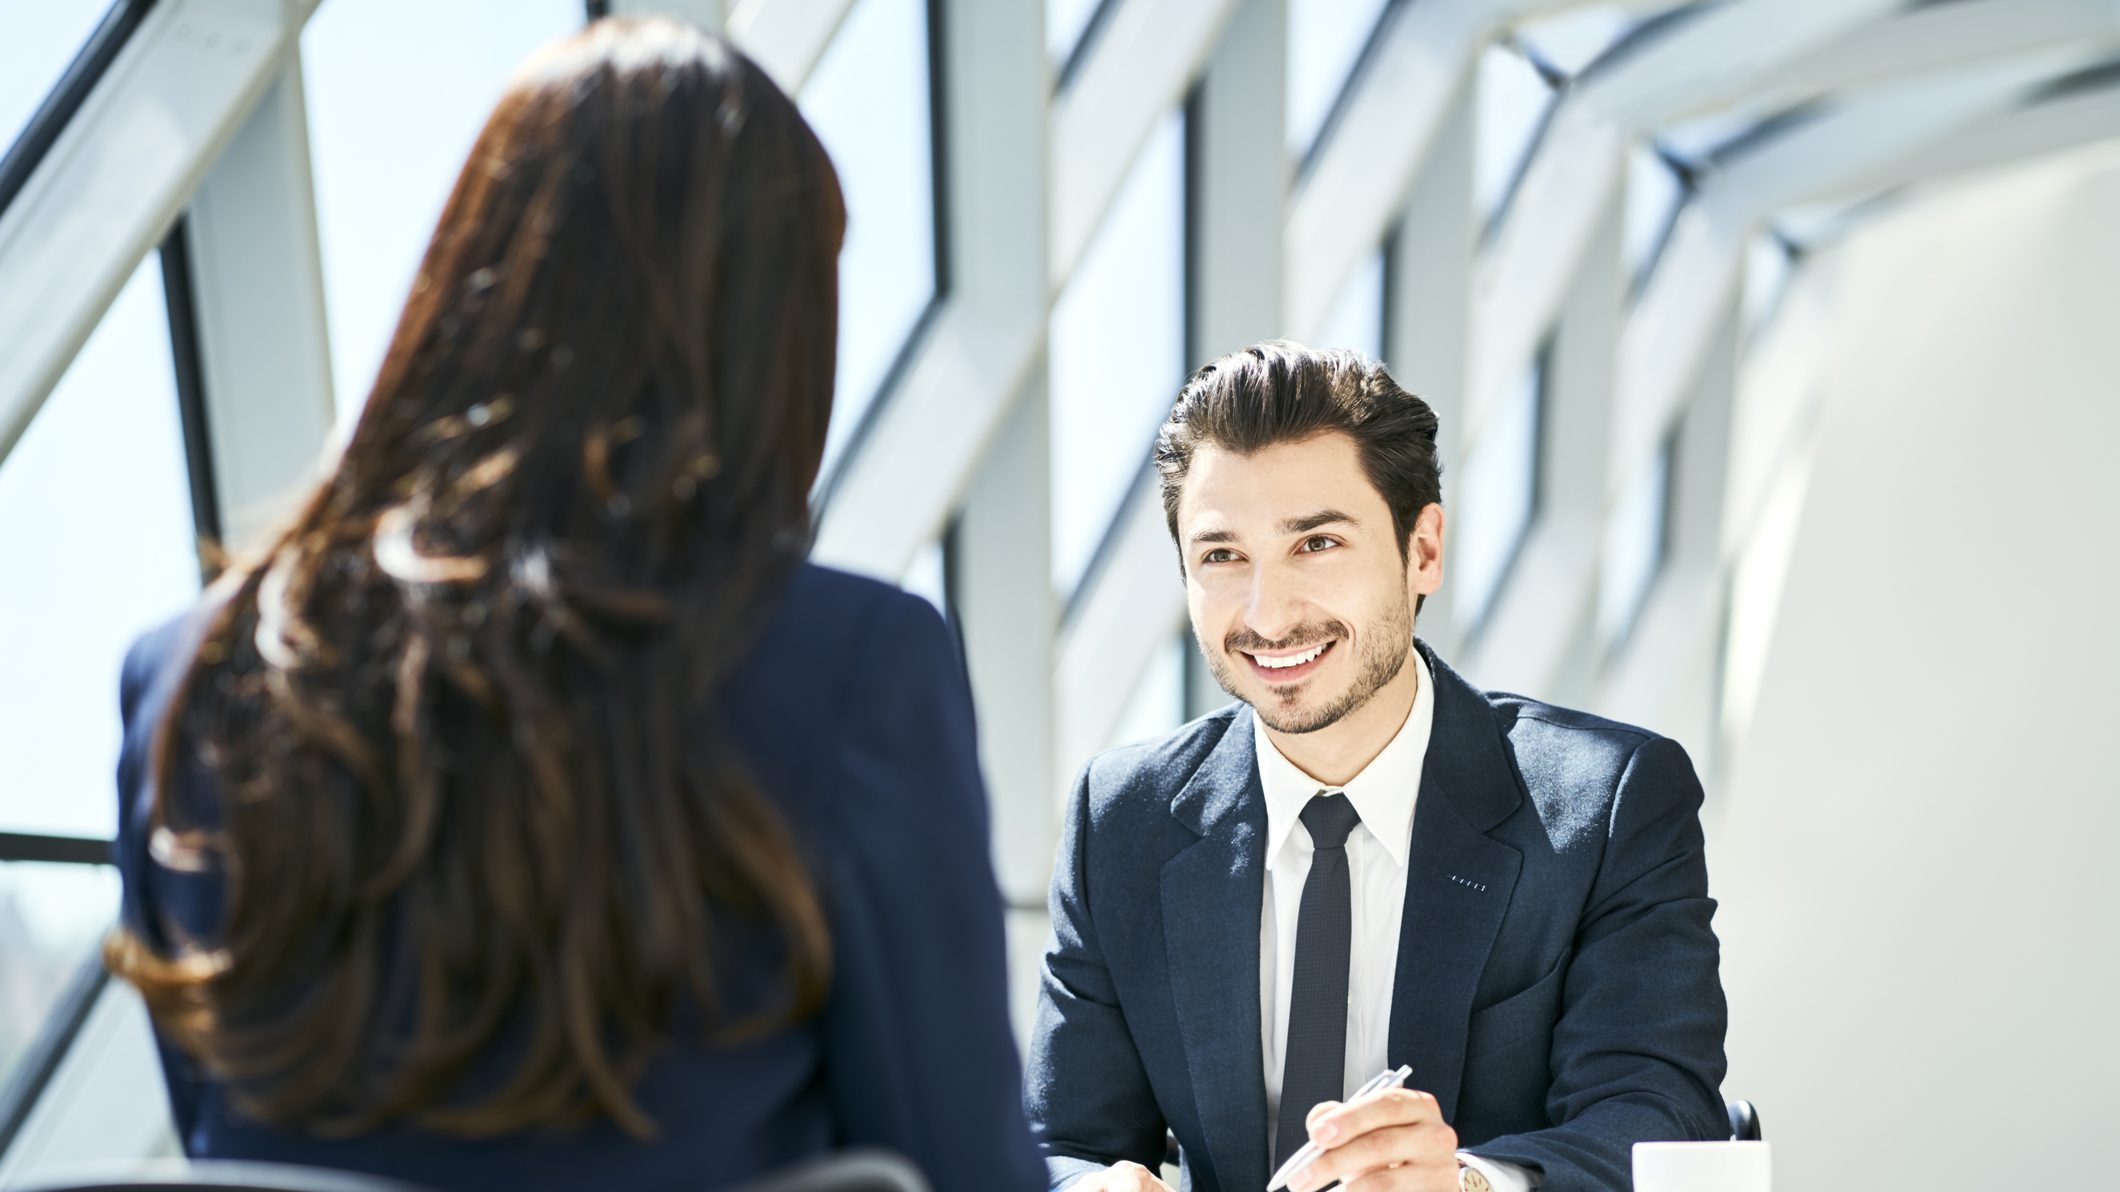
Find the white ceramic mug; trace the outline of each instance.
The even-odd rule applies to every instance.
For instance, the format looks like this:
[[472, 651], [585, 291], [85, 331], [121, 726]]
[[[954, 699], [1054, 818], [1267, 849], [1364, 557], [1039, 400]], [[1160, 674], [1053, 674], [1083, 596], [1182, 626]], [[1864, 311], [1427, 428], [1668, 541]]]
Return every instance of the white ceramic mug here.
[[1645, 1142], [1634, 1144], [1632, 1157], [1634, 1192], [1771, 1192], [1771, 1166], [1769, 1144], [1765, 1142]]

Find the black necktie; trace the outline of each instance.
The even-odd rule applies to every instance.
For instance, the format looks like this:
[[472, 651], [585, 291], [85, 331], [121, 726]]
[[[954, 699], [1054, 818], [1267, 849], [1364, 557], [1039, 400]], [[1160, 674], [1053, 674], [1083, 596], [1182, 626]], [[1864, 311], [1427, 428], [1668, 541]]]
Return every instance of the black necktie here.
[[1315, 846], [1311, 866], [1303, 890], [1296, 933], [1289, 1020], [1280, 1097], [1275, 1163], [1282, 1162], [1307, 1140], [1306, 1117], [1315, 1104], [1343, 1097], [1351, 941], [1351, 885], [1344, 841], [1361, 820], [1346, 796], [1321, 794], [1309, 800], [1300, 817]]

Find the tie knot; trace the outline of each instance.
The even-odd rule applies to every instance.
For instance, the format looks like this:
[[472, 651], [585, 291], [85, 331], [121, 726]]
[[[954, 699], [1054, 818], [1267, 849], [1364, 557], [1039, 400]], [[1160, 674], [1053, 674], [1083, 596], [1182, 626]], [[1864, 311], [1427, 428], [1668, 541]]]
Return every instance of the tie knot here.
[[1322, 849], [1343, 847], [1347, 837], [1360, 822], [1359, 815], [1349, 800], [1342, 794], [1328, 794], [1321, 793], [1309, 800], [1300, 817], [1313, 842], [1314, 848]]

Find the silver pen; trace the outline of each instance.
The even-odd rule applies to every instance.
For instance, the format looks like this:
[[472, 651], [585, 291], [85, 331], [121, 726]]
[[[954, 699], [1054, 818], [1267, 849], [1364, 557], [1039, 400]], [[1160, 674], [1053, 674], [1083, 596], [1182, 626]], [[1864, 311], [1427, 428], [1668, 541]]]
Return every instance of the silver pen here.
[[[1272, 1176], [1265, 1192], [1278, 1192], [1296, 1174], [1321, 1155], [1325, 1148], [1310, 1140], [1290, 1156]], [[1411, 1074], [1411, 1066], [1402, 1066], [1394, 1070], [1382, 1072], [1368, 1081], [1345, 1100], [1348, 1105], [1382, 1090], [1401, 1086]], [[1283, 1105], [1284, 1112], [1291, 1108]]]

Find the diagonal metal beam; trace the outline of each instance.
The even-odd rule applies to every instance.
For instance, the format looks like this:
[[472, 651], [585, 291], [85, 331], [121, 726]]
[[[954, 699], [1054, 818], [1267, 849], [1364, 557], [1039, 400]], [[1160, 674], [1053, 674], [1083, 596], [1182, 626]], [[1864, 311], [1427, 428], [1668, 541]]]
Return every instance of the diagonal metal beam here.
[[1292, 200], [1283, 246], [1288, 289], [1284, 313], [1290, 333], [1300, 340], [1315, 335], [1352, 272], [1384, 239], [1416, 181], [1476, 56], [1477, 45], [1503, 16], [1498, 6], [1479, 0], [1422, 0], [1396, 6], [1379, 32], [1376, 51]]
[[1051, 115], [1051, 195], [1050, 288], [1056, 294], [1071, 276], [1158, 118], [1183, 99], [1206, 62], [1236, 4], [1235, 0], [1121, 0], [1078, 73], [1053, 101]]
[[1468, 417], [1476, 424], [1538, 344], [1558, 312], [1594, 231], [1594, 215], [1622, 182], [1626, 147], [1631, 138], [1668, 120], [1741, 100], [1750, 90], [1769, 84], [1791, 63], [1872, 20], [1898, 0], [1742, 0], [1697, 17], [1642, 48], [1612, 70], [1592, 75], [1562, 100], [1553, 129], [1530, 164], [1504, 225], [1476, 267], [1473, 366], [1468, 382]]
[[2117, 16], [2111, 0], [1958, 0], [1948, 3], [1910, 9], [1856, 29], [1787, 64], [1746, 97], [1746, 103], [1768, 111], [1783, 110], [1837, 92], [1983, 63], [2077, 40], [2109, 38]]
[[1773, 210], [1878, 186], [1884, 180], [1909, 177], [1903, 163], [1943, 147], [1967, 127], [2006, 110], [2033, 85], [2095, 60], [2120, 38], [2120, 18], [2106, 40], [2072, 37], [2064, 44], [1980, 68], [1920, 78], [1873, 90], [1738, 160], [1704, 188], [1694, 210], [1684, 217], [1625, 328], [1620, 347], [1619, 421], [1614, 434], [1614, 474], [1625, 476], [1643, 465], [1690, 390], [1715, 329], [1711, 313], [1741, 280], [1744, 242]]
[[[1285, 144], [1286, 0], [1240, 0], [1200, 90], [1191, 130], [1188, 329], [1194, 363], [1279, 334], [1283, 265], [1275, 250], [1283, 223], [1289, 164], [1285, 154], [1258, 149]], [[1185, 590], [1163, 515], [1152, 468], [1143, 468], [1123, 503], [1062, 627], [1055, 675], [1059, 714], [1059, 775], [1064, 778], [1112, 740], [1129, 702], [1113, 692], [1130, 692], [1186, 620]]]
[[1284, 245], [1290, 275], [1285, 319], [1291, 335], [1301, 338], [1315, 334], [1352, 273], [1386, 236], [1406, 204], [1460, 88], [1475, 72], [1478, 51], [1496, 32], [1512, 23], [1582, 5], [1587, 0], [1412, 0], [1395, 6], [1378, 32], [1376, 52], [1354, 83], [1345, 108], [1294, 196]]
[[281, 518], [303, 482], [311, 478], [331, 434], [335, 412], [302, 77], [298, 64], [291, 61], [201, 183], [186, 214], [198, 345], [204, 380], [205, 428], [224, 543], [241, 545]]
[[946, 293], [889, 398], [876, 408], [870, 429], [844, 462], [820, 521], [815, 553], [820, 560], [896, 582], [918, 551], [941, 532], [1040, 357], [1047, 316], [1045, 261], [1047, 66], [1041, 16], [1034, 7], [975, 0], [941, 0], [945, 105], [940, 150], [949, 167], [943, 181], [951, 277]]
[[1928, 183], [2041, 155], [2060, 152], [2108, 140], [2120, 140], [2120, 87], [2109, 87], [1986, 115], [1964, 124], [1951, 135], [1839, 179], [1842, 190], [1882, 192], [1917, 183]]
[[[801, 89], [854, 5], [852, 0], [684, 0], [684, 4], [700, 10], [700, 22], [714, 28], [717, 11], [726, 13], [726, 33], [790, 95]], [[619, 0], [619, 6], [664, 9], [674, 7], [672, 0]]]
[[161, 239], [214, 161], [288, 61], [315, 0], [167, 0], [152, 9], [0, 222], [0, 327], [8, 328], [9, 350], [0, 354], [0, 457], [4, 459], [143, 255]]

